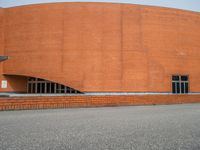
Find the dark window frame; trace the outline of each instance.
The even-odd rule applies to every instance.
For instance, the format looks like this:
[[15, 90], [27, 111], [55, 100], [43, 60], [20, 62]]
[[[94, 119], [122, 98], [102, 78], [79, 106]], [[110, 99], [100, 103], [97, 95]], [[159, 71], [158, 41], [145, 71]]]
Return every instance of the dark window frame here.
[[56, 83], [46, 80], [38, 78], [29, 77], [28, 79], [27, 77], [27, 93], [36, 94], [66, 94], [81, 93], [80, 91], [74, 89], [64, 85], [57, 83]]
[[[171, 85], [172, 89], [172, 93], [175, 94], [188, 94], [190, 90], [189, 83], [190, 82], [189, 79], [189, 75], [177, 74], [173, 74], [171, 77], [172, 87]], [[182, 79], [185, 77], [186, 77], [186, 79]]]

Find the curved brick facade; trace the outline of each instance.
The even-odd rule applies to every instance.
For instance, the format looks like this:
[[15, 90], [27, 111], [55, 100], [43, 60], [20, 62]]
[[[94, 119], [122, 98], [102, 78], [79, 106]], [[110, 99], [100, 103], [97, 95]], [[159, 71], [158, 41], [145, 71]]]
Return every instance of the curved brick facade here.
[[0, 73], [4, 74], [1, 79], [7, 78], [9, 84], [7, 89], [1, 89], [1, 91], [22, 91], [26, 89], [26, 82], [25, 78], [18, 76], [3, 76], [6, 75], [22, 75], [42, 78], [63, 84], [84, 92], [171, 92], [171, 74], [184, 74], [189, 75], [189, 83], [190, 92], [200, 92], [200, 13], [165, 8], [136, 5], [103, 3], [54, 3], [52, 4], [44, 4], [23, 6], [3, 9], [0, 9], [0, 53], [9, 57], [9, 59], [0, 63]]

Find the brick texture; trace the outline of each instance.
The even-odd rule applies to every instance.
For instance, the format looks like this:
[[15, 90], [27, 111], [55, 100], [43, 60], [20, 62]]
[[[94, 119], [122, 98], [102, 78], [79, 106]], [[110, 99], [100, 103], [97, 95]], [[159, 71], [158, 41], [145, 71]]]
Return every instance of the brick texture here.
[[[200, 13], [175, 9], [126, 4], [102, 3], [66, 3], [59, 3], [30, 5], [0, 9], [0, 52], [3, 48], [5, 55], [9, 56], [8, 60], [0, 64], [0, 72], [4, 75], [16, 75], [37, 77], [63, 84], [83, 92], [171, 92], [171, 74], [184, 74], [189, 75], [190, 87], [190, 92], [200, 92], [200, 71], [199, 67], [200, 61]], [[15, 84], [17, 78], [9, 78], [9, 84], [7, 89], [0, 89], [0, 91], [21, 91], [26, 89], [25, 79], [18, 80], [22, 83]], [[1, 34], [2, 30], [4, 34]]]
[[200, 95], [144, 95], [140, 96], [66, 96], [44, 97], [20, 97], [4, 98], [0, 98], [0, 110], [13, 110], [34, 109], [42, 109], [61, 108], [65, 108], [84, 107], [94, 107], [115, 106], [121, 106], [142, 105], [146, 105], [167, 104], [172, 104], [193, 103], [199, 103], [200, 101]]

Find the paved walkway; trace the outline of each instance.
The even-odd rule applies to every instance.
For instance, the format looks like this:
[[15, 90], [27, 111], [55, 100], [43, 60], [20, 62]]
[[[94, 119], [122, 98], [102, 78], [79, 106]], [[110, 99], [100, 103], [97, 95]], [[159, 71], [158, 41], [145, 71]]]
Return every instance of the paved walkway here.
[[188, 104], [190, 105], [144, 106], [118, 107], [92, 108], [59, 109], [49, 110], [10, 111], [0, 112], [0, 149], [3, 150], [48, 150], [81, 150], [79, 149], [88, 150], [157, 150], [200, 150], [200, 104]]

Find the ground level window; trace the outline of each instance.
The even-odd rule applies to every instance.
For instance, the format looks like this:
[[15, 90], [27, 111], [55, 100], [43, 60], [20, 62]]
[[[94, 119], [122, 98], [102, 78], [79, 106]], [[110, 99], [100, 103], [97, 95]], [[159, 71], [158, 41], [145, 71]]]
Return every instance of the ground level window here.
[[189, 92], [189, 84], [188, 77], [189, 79], [188, 75], [172, 75], [172, 93], [177, 94], [184, 94]]
[[75, 93], [82, 93], [79, 91], [74, 89], [63, 85], [58, 83], [56, 83], [46, 80], [43, 79], [30, 77], [29, 79], [28, 77], [27, 86], [27, 93], [34, 93], [38, 94], [42, 93], [46, 94], [51, 93], [51, 94], [56, 93], [61, 93], [59, 94], [66, 93], [70, 93], [68, 94]]

